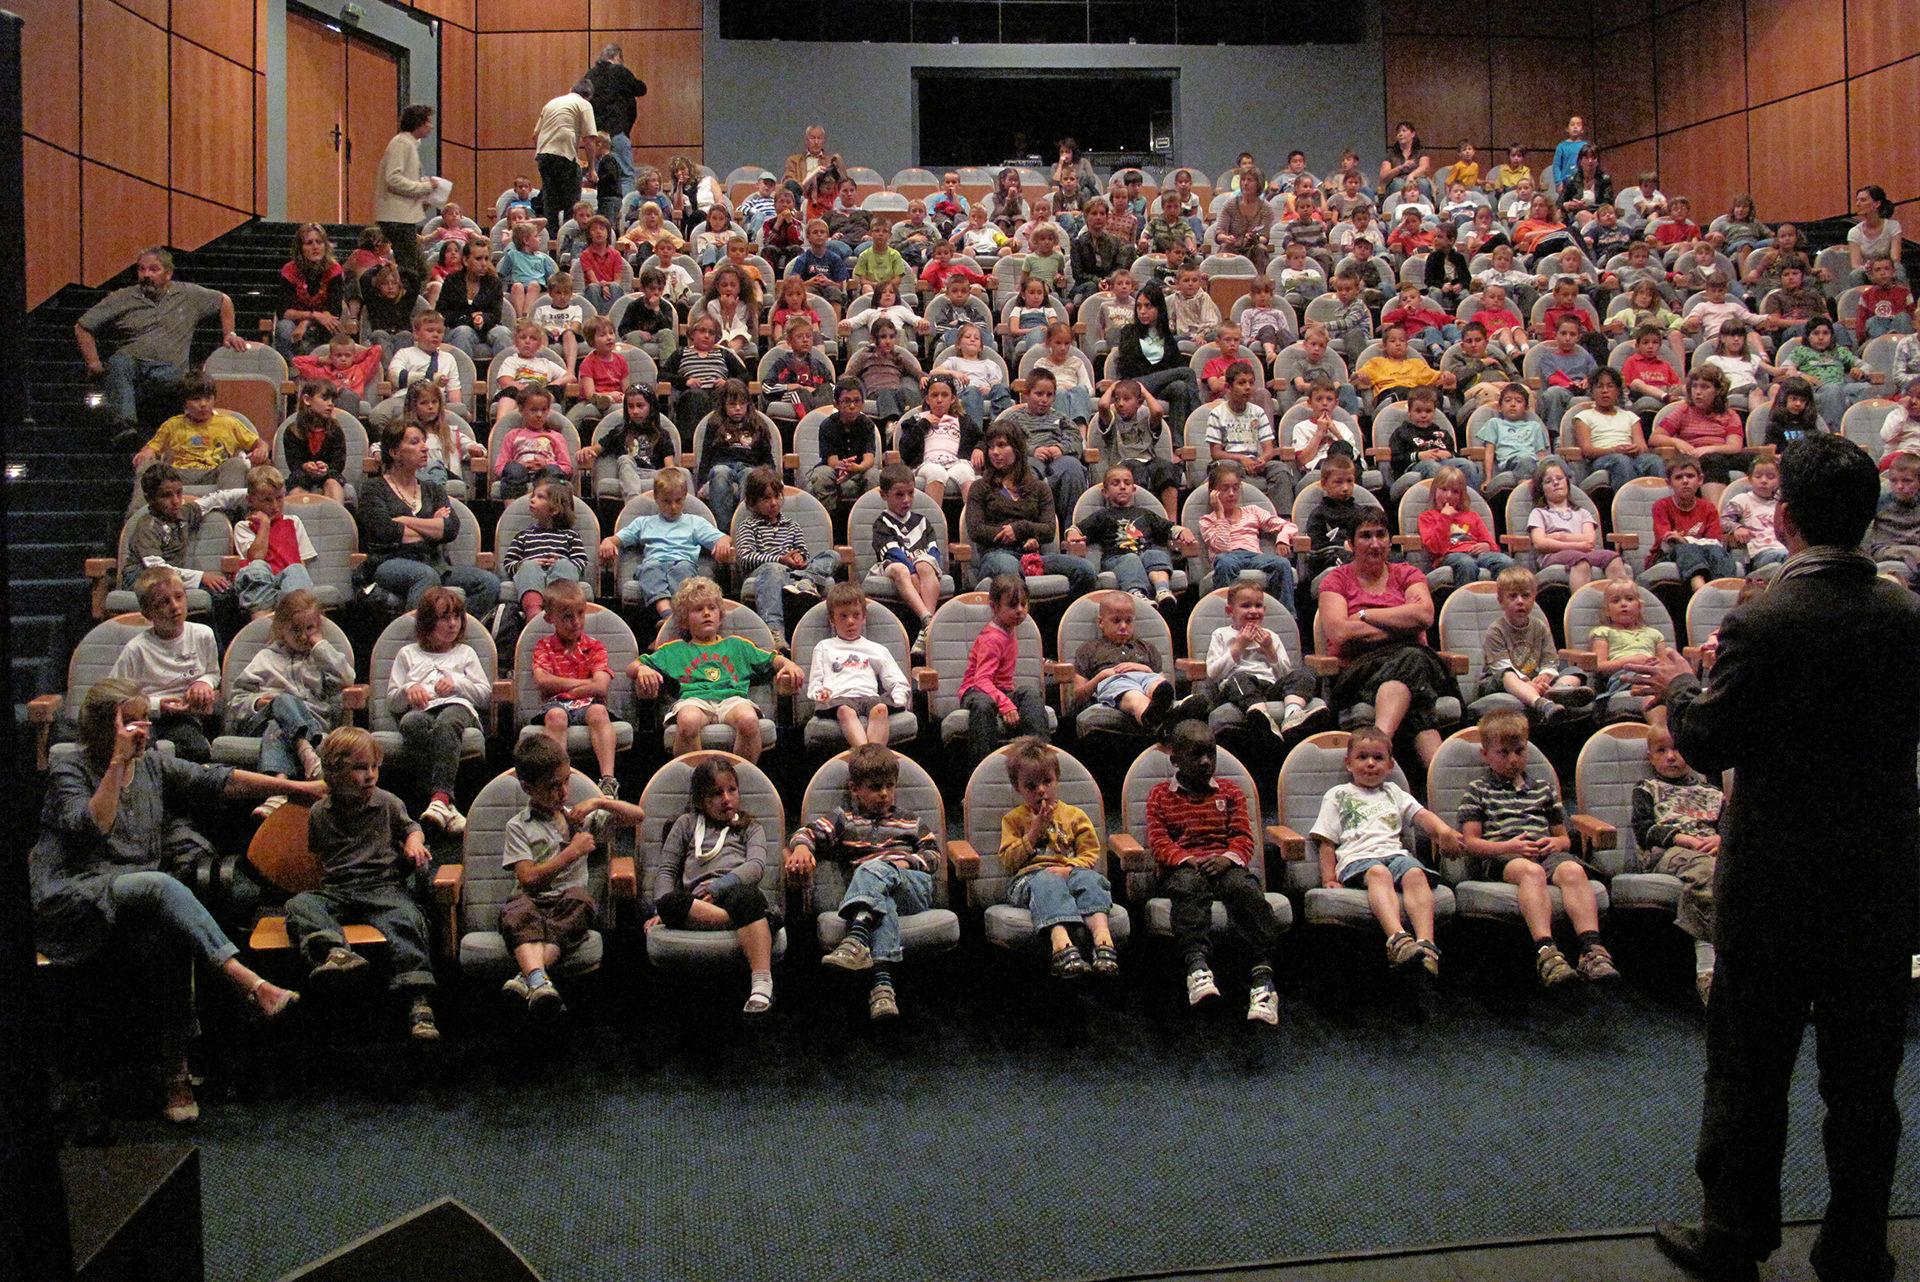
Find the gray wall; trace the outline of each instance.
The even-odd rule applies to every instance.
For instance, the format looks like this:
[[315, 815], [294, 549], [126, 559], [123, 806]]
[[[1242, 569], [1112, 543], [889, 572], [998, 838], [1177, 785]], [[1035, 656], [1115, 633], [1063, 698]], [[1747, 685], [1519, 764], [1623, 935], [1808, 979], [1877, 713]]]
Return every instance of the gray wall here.
[[[1357, 0], [1369, 9], [1368, 39], [1356, 44], [1270, 48], [1139, 45], [934, 45], [736, 41], [720, 39], [717, 0], [707, 0], [704, 45], [704, 156], [722, 174], [735, 165], [759, 163], [778, 171], [786, 156], [801, 149], [803, 126], [816, 119], [828, 128], [830, 149], [886, 175], [917, 163], [912, 70], [915, 66], [1074, 68], [1129, 67], [1177, 68], [1175, 159], [1216, 174], [1230, 166], [1237, 151], [1249, 149], [1271, 170], [1291, 147], [1307, 150], [1314, 173], [1327, 174], [1347, 145], [1372, 161], [1385, 149], [1383, 57], [1379, 37], [1379, 0]], [[848, 86], [845, 93], [831, 93], [827, 86]]]

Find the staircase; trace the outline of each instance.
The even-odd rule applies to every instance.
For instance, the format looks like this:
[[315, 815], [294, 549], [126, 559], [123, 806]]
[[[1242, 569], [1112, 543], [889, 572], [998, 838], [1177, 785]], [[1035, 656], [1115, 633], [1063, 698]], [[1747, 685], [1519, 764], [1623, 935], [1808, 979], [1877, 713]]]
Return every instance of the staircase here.
[[[91, 624], [84, 560], [112, 554], [131, 494], [130, 451], [114, 447], [104, 414], [87, 403], [96, 386], [88, 378], [73, 341], [73, 326], [88, 308], [112, 290], [135, 282], [132, 267], [99, 288], [66, 287], [28, 314], [29, 421], [10, 428], [6, 464], [6, 516], [11, 576], [9, 630], [16, 717], [32, 696], [61, 690], [70, 649]], [[193, 252], [176, 254], [176, 278], [221, 290], [233, 297], [238, 331], [248, 339], [259, 339], [258, 323], [273, 305], [280, 267], [289, 259], [295, 224], [254, 220]], [[216, 327], [210, 323], [197, 335], [191, 358], [197, 365], [219, 341]], [[357, 226], [328, 227], [342, 258], [357, 240]]]

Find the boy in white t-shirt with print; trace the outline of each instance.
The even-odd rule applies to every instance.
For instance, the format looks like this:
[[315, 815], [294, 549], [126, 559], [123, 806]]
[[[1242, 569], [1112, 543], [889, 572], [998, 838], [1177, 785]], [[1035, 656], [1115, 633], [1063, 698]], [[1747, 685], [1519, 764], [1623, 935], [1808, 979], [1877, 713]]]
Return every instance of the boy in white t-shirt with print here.
[[1250, 362], [1237, 362], [1226, 370], [1226, 396], [1208, 407], [1206, 438], [1211, 460], [1230, 459], [1239, 464], [1245, 476], [1259, 479], [1278, 512], [1290, 512], [1296, 479], [1294, 467], [1282, 457], [1283, 452], [1274, 426], [1265, 409], [1252, 402], [1257, 376]]

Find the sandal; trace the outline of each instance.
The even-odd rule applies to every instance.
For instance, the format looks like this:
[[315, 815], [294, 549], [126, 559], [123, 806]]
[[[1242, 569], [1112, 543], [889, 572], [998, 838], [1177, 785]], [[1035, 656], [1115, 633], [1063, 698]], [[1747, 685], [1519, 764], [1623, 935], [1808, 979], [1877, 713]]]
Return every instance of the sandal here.
[[289, 989], [280, 989], [281, 998], [270, 1005], [261, 996], [261, 990], [269, 985], [269, 981], [261, 977], [252, 985], [246, 995], [256, 1017], [265, 1020], [272, 1020], [283, 1014], [300, 1000], [299, 992]]

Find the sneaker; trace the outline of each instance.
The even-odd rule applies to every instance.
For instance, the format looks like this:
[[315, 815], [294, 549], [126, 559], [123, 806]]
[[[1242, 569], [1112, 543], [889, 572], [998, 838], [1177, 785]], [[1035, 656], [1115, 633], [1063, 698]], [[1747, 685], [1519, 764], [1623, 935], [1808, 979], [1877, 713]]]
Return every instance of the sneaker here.
[[1289, 721], [1293, 718], [1291, 711], [1281, 715], [1276, 715], [1269, 704], [1263, 703], [1254, 706], [1253, 714], [1261, 718], [1262, 722], [1276, 738], [1284, 738], [1287, 733]]
[[182, 1073], [170, 1077], [167, 1083], [163, 1115], [168, 1122], [175, 1125], [191, 1125], [199, 1121], [200, 1111], [194, 1095], [193, 1080], [190, 1075]]
[[368, 966], [368, 960], [343, 945], [329, 948], [328, 956], [310, 970], [310, 977], [323, 980], [330, 977], [345, 976]]
[[515, 974], [503, 983], [501, 990], [504, 996], [518, 1000], [524, 1003], [529, 997], [530, 989], [523, 975]]
[[851, 971], [862, 971], [871, 969], [873, 965], [871, 949], [866, 943], [850, 935], [836, 947], [821, 958], [822, 964], [831, 967]]
[[1397, 969], [1405, 966], [1419, 959], [1422, 950], [1409, 931], [1400, 931], [1389, 937], [1386, 942], [1386, 950], [1390, 966]]
[[1534, 704], [1532, 710], [1535, 717], [1542, 726], [1550, 725], [1569, 715], [1569, 709], [1563, 705], [1546, 698], [1542, 698]]
[[1549, 945], [1540, 948], [1536, 954], [1535, 964], [1538, 977], [1543, 987], [1555, 987], [1574, 979], [1576, 974], [1559, 948]]
[[1128, 591], [1129, 595], [1135, 600], [1143, 603], [1149, 600], [1148, 595], [1144, 590], [1137, 588], [1130, 588]]
[[1190, 1006], [1197, 1006], [1202, 1003], [1220, 997], [1220, 992], [1210, 969], [1203, 968], [1189, 972], [1186, 978], [1187, 995]]
[[599, 788], [603, 796], [614, 799], [618, 799], [620, 792], [618, 780], [614, 775], [608, 775], [601, 778], [598, 783]]
[[1576, 709], [1590, 706], [1594, 701], [1595, 696], [1593, 690], [1585, 686], [1576, 686], [1550, 689], [1545, 697], [1556, 705], [1571, 709]]
[[1171, 682], [1164, 680], [1155, 686], [1149, 697], [1150, 701], [1142, 716], [1141, 723], [1147, 730], [1156, 732], [1168, 721], [1168, 713], [1174, 702], [1174, 690]]
[[1166, 609], [1177, 604], [1178, 597], [1169, 586], [1160, 588], [1155, 596], [1155, 603], [1159, 608]]
[[1620, 975], [1607, 948], [1603, 945], [1595, 944], [1586, 949], [1580, 956], [1577, 966], [1580, 976], [1590, 982], [1607, 982], [1619, 979]]
[[1070, 943], [1052, 954], [1050, 970], [1053, 977], [1060, 979], [1074, 979], [1083, 978], [1091, 973], [1091, 967], [1078, 948]]
[[439, 1042], [440, 1036], [432, 1007], [425, 997], [414, 999], [408, 1017], [410, 1035], [413, 1040], [421, 1042]]
[[1433, 940], [1417, 940], [1416, 945], [1422, 965], [1429, 975], [1438, 977], [1440, 969], [1440, 951]]
[[880, 984], [873, 987], [869, 994], [869, 1018], [874, 1021], [897, 1018], [900, 1012], [894, 988], [891, 984]]
[[1095, 946], [1093, 951], [1092, 968], [1099, 976], [1112, 977], [1119, 973], [1119, 960], [1117, 950], [1113, 945]]
[[287, 802], [288, 798], [284, 795], [274, 795], [266, 798], [254, 808], [252, 813], [255, 818], [264, 820]]
[[915, 636], [911, 644], [909, 653], [910, 663], [916, 666], [924, 665], [926, 660], [926, 627], [923, 622], [919, 632]]
[[1285, 710], [1281, 718], [1277, 729], [1280, 734], [1284, 736], [1298, 729], [1307, 719], [1307, 711], [1304, 705], [1290, 705], [1285, 705]]
[[421, 815], [422, 821], [439, 827], [450, 836], [458, 836], [466, 829], [467, 822], [464, 816], [449, 802], [435, 798]]
[[323, 768], [317, 752], [312, 743], [303, 738], [296, 742], [295, 754], [304, 778], [311, 781], [320, 779], [323, 774]]
[[758, 1015], [767, 1013], [773, 1004], [773, 994], [771, 976], [769, 975], [762, 979], [751, 980], [749, 996], [743, 1006], [743, 1014]]
[[818, 583], [810, 578], [804, 578], [795, 582], [790, 586], [800, 595], [815, 598], [821, 597], [821, 589]]
[[1696, 991], [1703, 1010], [1709, 1006], [1713, 979], [1713, 972], [1709, 970], [1696, 973], [1695, 980]]
[[1269, 1025], [1277, 1025], [1279, 1018], [1277, 992], [1272, 988], [1262, 984], [1252, 990], [1247, 1011], [1247, 1018], [1250, 1022], [1254, 1021], [1263, 1022]]
[[550, 1019], [557, 1017], [565, 1012], [565, 1007], [557, 988], [550, 982], [544, 982], [528, 989], [528, 1012], [537, 1018]]
[[1309, 700], [1305, 707], [1305, 719], [1300, 728], [1299, 732], [1303, 737], [1329, 730], [1336, 729], [1338, 720], [1333, 710], [1324, 699], [1316, 697]]
[[1191, 694], [1176, 702], [1169, 708], [1165, 724], [1168, 730], [1187, 720], [1205, 721], [1212, 706], [1211, 702], [1200, 694]]

